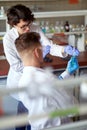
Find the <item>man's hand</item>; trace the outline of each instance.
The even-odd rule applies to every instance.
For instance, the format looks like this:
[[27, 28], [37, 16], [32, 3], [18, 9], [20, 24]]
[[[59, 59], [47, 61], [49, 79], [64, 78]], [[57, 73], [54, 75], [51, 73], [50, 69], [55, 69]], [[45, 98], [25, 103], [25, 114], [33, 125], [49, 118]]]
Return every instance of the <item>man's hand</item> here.
[[45, 57], [49, 52], [50, 54], [50, 48], [52, 48], [48, 45], [44, 47], [43, 50], [43, 58], [45, 58]]
[[75, 56], [71, 57], [71, 58], [68, 63], [66, 70], [70, 73], [68, 74], [73, 74], [79, 67], [79, 65], [76, 57]]
[[64, 50], [64, 52], [70, 55], [74, 56], [78, 56], [79, 54], [79, 50], [72, 46], [68, 45], [67, 45]]

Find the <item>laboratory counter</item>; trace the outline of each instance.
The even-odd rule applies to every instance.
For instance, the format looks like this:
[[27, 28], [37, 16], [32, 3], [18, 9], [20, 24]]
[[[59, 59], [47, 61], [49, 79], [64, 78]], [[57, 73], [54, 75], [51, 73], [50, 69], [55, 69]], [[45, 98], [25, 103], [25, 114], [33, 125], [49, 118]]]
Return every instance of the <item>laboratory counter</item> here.
[[[64, 58], [57, 57], [49, 55], [47, 56], [51, 59], [53, 60], [50, 62], [44, 62], [42, 65], [42, 67], [49, 67], [49, 66], [53, 68], [55, 70], [53, 71], [64, 70], [66, 68], [68, 60], [70, 59], [70, 57]], [[9, 65], [6, 59], [4, 58], [5, 59], [1, 58], [0, 61], [0, 76], [8, 75], [7, 74], [9, 69]], [[80, 55], [76, 58], [78, 58], [79, 65], [81, 69], [86, 68], [87, 66], [87, 51], [83, 51], [85, 52], [80, 52]]]
[[[58, 70], [64, 70], [66, 68], [67, 64], [68, 60], [69, 62], [70, 57], [62, 58], [54, 56], [48, 55], [49, 58], [52, 59], [52, 62], [45, 62], [41, 65], [44, 67], [51, 66], [55, 71]], [[77, 58], [79, 63], [79, 68], [86, 68], [87, 66], [87, 51], [83, 51], [85, 52], [80, 52], [80, 54]]]

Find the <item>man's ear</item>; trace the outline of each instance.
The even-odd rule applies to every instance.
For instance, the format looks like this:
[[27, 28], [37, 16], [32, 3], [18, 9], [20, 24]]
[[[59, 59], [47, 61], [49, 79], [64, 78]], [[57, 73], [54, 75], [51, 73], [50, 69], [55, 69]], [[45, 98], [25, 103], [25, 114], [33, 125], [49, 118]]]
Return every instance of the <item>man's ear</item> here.
[[13, 25], [13, 27], [16, 27], [16, 25]]
[[37, 58], [39, 58], [40, 54], [41, 54], [41, 50], [39, 48], [35, 48], [34, 53]]

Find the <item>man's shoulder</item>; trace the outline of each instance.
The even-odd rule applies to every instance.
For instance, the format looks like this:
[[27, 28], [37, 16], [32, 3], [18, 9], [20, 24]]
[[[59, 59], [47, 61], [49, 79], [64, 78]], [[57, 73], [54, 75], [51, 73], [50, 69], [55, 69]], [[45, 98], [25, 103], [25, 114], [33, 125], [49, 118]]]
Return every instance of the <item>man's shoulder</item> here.
[[36, 67], [30, 66], [26, 66], [28, 67], [24, 67], [23, 72], [22, 78], [26, 77], [25, 80], [26, 78], [30, 79], [34, 79], [35, 77], [35, 79], [40, 78], [46, 78], [47, 76], [44, 69], [43, 69]]

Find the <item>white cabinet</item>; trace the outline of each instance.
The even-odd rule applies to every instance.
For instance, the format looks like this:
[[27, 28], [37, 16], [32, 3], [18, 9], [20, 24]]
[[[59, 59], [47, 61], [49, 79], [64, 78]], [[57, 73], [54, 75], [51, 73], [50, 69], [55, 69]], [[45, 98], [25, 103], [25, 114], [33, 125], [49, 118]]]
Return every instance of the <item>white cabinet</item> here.
[[57, 11], [43, 12], [35, 12], [34, 14], [36, 18], [48, 18], [61, 17], [67, 17], [70, 16], [68, 17], [77, 16], [84, 16], [84, 24], [87, 24], [87, 10], [77, 10], [71, 11], [67, 10], [69, 11]]
[[77, 10], [71, 11], [67, 10], [69, 11], [57, 11], [43, 12], [35, 12], [34, 14], [36, 18], [43, 18], [56, 17], [63, 17], [72, 16], [70, 17], [75, 16], [83, 16], [87, 15], [87, 10]]
[[[57, 11], [43, 12], [33, 12], [36, 19], [37, 18], [49, 18], [62, 17], [67, 17], [70, 16], [68, 17], [77, 16], [84, 16], [84, 25], [86, 25], [87, 23], [87, 10], [75, 10], [73, 11]], [[0, 19], [1, 23], [4, 19], [5, 23], [4, 27], [5, 26], [6, 27], [5, 30], [1, 31], [0, 30], [0, 34], [4, 34], [5, 32], [9, 30], [10, 27], [7, 23], [6, 16], [4, 16], [0, 17]], [[0, 28], [1, 28], [1, 27], [0, 26]]]
[[[45, 12], [38, 12], [34, 13], [35, 17], [38, 18], [51, 18], [64, 17], [68, 17], [77, 16], [77, 20], [78, 18], [78, 16], [85, 16], [83, 17], [84, 19], [84, 23], [83, 23], [86, 27], [87, 23], [87, 10], [76, 10], [72, 11], [59, 11]], [[77, 46], [80, 51], [84, 51], [85, 49], [85, 38], [87, 31], [76, 31], [72, 32], [67, 32], [69, 33], [65, 32], [66, 35], [74, 35], [75, 39], [75, 43], [76, 41], [75, 46], [77, 45]], [[45, 34], [49, 37], [50, 37], [54, 34]], [[77, 40], [78, 34], [82, 34], [82, 37], [79, 37]], [[72, 39], [71, 40], [72, 42]]]
[[[33, 12], [36, 19], [37, 18], [48, 18], [61, 17], [67, 17], [70, 16], [68, 17], [77, 16], [84, 16], [84, 23], [86, 26], [87, 22], [87, 10], [77, 10], [71, 11], [67, 10], [69, 11], [57, 11], [43, 12]], [[6, 22], [6, 32], [9, 28], [9, 24], [8, 26], [6, 19], [6, 16], [2, 16], [4, 17], [0, 17], [0, 20], [5, 20]]]

